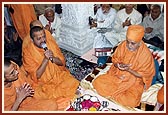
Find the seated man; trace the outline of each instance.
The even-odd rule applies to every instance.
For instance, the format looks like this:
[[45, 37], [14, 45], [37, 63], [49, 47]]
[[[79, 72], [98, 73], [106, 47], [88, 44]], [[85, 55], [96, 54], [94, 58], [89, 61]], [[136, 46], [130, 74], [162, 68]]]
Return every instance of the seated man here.
[[57, 104], [55, 100], [45, 100], [34, 98], [33, 99], [34, 91], [30, 85], [28, 83], [27, 78], [17, 64], [12, 61], [8, 60], [10, 59], [5, 59], [4, 62], [4, 110], [7, 111], [44, 111], [53, 111], [57, 110]]
[[126, 34], [127, 30], [130, 25], [136, 25], [141, 23], [142, 21], [142, 15], [134, 8], [134, 4], [125, 4], [125, 8], [122, 9], [118, 11], [116, 15], [114, 24], [113, 29], [113, 31], [105, 33], [105, 37], [109, 40], [111, 44], [115, 46], [120, 42], [124, 41], [125, 39]]
[[118, 46], [115, 51], [112, 57], [112, 61], [113, 63], [107, 74], [104, 74], [97, 77], [93, 82], [94, 89], [96, 89], [97, 93], [105, 97], [109, 97], [114, 100], [125, 106], [134, 107], [138, 106], [140, 104], [141, 96], [144, 90], [147, 90], [151, 85], [152, 80], [155, 73], [154, 59], [153, 58], [150, 51], [142, 40], [142, 39], [144, 35], [144, 30], [143, 26], [137, 25], [132, 25], [130, 26], [129, 26], [127, 31], [126, 40], [122, 42]]
[[45, 9], [45, 13], [39, 16], [39, 19], [44, 27], [44, 28], [48, 30], [56, 40], [58, 39], [60, 34], [61, 20], [57, 15], [54, 10], [53, 8], [49, 7]]
[[164, 18], [161, 12], [161, 8], [160, 5], [156, 5], [158, 4], [154, 5], [153, 5], [151, 10], [150, 15], [146, 16], [143, 21], [142, 24], [143, 25], [145, 29], [145, 33], [144, 40], [145, 42], [156, 46], [157, 47], [161, 47], [159, 48], [164, 49]]
[[[114, 24], [113, 25], [116, 14], [116, 10], [111, 7], [113, 5], [107, 4], [101, 4], [101, 7], [98, 9], [96, 14], [95, 17], [96, 23], [94, 20], [93, 22], [90, 26], [92, 29], [93, 27], [100, 28], [112, 28]], [[93, 47], [96, 48], [112, 47], [111, 43], [107, 40], [103, 34], [103, 33], [98, 31], [98, 32], [94, 40], [94, 42]]]
[[[93, 47], [94, 48], [105, 48], [105, 51], [107, 47], [108, 49], [114, 47], [108, 40], [104, 35], [106, 31], [111, 31], [114, 25], [115, 15], [116, 17], [116, 11], [112, 6], [111, 4], [101, 4], [101, 7], [98, 9], [96, 14], [95, 17], [96, 22], [94, 21], [92, 22], [90, 26], [91, 28], [96, 27], [98, 29], [99, 29], [94, 40]], [[98, 56], [98, 62], [97, 60], [98, 66], [102, 66], [106, 63], [108, 56], [104, 55], [106, 56]], [[104, 53], [107, 54], [107, 52]]]
[[[43, 27], [42, 23], [38, 20], [34, 20], [30, 22], [30, 28], [35, 27], [33, 26], [38, 26], [42, 27], [45, 31], [46, 35], [47, 38], [53, 40], [53, 37], [50, 32]], [[23, 40], [22, 47], [22, 51], [26, 46], [27, 48], [27, 46], [31, 41], [32, 43], [32, 40], [30, 36], [30, 34], [29, 32]], [[55, 42], [57, 41], [52, 41]], [[58, 47], [58, 49], [59, 49], [59, 48]], [[65, 64], [65, 63], [64, 62], [64, 64]]]
[[[45, 99], [57, 98], [62, 97], [68, 97], [70, 101], [75, 95], [76, 91], [76, 90], [79, 84], [79, 81], [74, 78], [66, 68], [64, 65], [64, 57], [56, 43], [53, 38], [46, 38], [47, 36], [43, 28], [42, 28], [38, 26], [35, 26], [31, 28], [30, 32], [30, 36], [32, 40], [29, 44], [23, 51], [23, 65], [26, 71], [27, 71], [34, 83], [33, 85], [39, 85], [39, 87], [36, 87], [35, 97], [37, 97]], [[47, 46], [43, 47], [42, 46], [45, 42]]]

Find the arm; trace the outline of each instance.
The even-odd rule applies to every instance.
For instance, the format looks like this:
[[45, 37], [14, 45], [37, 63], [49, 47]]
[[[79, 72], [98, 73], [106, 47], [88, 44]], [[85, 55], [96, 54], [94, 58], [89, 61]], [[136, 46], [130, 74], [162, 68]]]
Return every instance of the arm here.
[[102, 22], [97, 22], [97, 27], [101, 27], [99, 28], [104, 27], [109, 27], [113, 26], [113, 22], [115, 21], [116, 13], [116, 11], [114, 11], [110, 14], [112, 15], [108, 17]]
[[16, 91], [17, 95], [16, 100], [11, 109], [11, 111], [15, 111], [18, 110], [19, 107], [22, 102], [25, 98], [29, 96], [33, 96], [34, 94], [34, 90], [33, 90], [31, 86], [30, 88], [30, 85], [26, 83], [25, 83], [21, 86], [19, 86], [21, 87], [17, 89], [16, 87]]
[[121, 18], [123, 17], [119, 16], [122, 14], [117, 13], [114, 24], [114, 30], [118, 32], [120, 32], [124, 30], [123, 25], [122, 25], [124, 21], [123, 22]]
[[49, 60], [50, 59], [44, 58], [40, 66], [37, 70], [36, 73], [37, 79], [41, 78], [41, 77], [45, 70]]
[[37, 70], [36, 73], [36, 75], [38, 79], [41, 78], [41, 77], [45, 70], [47, 65], [50, 60], [51, 57], [53, 61], [51, 62], [54, 63], [59, 66], [63, 66], [63, 64], [61, 60], [57, 57], [55, 57], [53, 56], [53, 52], [50, 50], [46, 50], [44, 53], [45, 56], [41, 64]]
[[63, 64], [59, 57], [53, 57], [53, 63], [57, 64], [59, 66], [63, 66]]
[[134, 75], [135, 77], [142, 78], [142, 76], [137, 72], [129, 68], [127, 71]]
[[141, 78], [143, 77], [139, 74], [139, 73], [135, 71], [130, 68], [131, 66], [131, 64], [115, 63], [114, 66], [122, 71], [126, 71], [130, 73], [136, 77]]
[[[56, 57], [56, 59], [57, 57], [56, 62], [58, 62], [57, 58], [58, 59], [60, 60], [62, 64], [60, 65], [64, 64], [62, 65], [65, 66], [65, 60], [64, 56], [61, 51], [59, 47], [56, 42], [56, 41], [51, 34], [47, 31], [46, 32], [46, 33], [48, 37], [47, 39], [49, 39], [50, 43], [50, 48], [48, 45], [49, 49], [51, 49], [53, 53], [53, 56], [51, 57]], [[55, 59], [54, 58], [54, 60], [55, 60]], [[57, 64], [58, 66], [58, 63]]]

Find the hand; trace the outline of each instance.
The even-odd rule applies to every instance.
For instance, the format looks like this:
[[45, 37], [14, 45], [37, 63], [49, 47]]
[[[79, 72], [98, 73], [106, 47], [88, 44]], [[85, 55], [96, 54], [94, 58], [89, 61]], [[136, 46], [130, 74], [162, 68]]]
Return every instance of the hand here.
[[128, 26], [132, 25], [131, 24], [131, 19], [128, 18], [130, 17], [128, 17], [123, 24], [123, 27]]
[[145, 28], [145, 33], [151, 33], [153, 30], [154, 29], [150, 27], [146, 27], [148, 28]]
[[52, 30], [50, 25], [47, 24], [45, 27], [46, 31], [47, 29], [52, 35]]
[[24, 83], [23, 85], [18, 88], [16, 88], [17, 98], [18, 101], [21, 102], [27, 97], [29, 96], [33, 96], [34, 95], [34, 91], [31, 86], [27, 83]]
[[51, 50], [47, 50], [44, 52], [45, 58], [47, 58], [49, 61], [51, 57], [52, 59], [53, 57], [53, 52]]
[[90, 28], [97, 27], [97, 23], [93, 22], [92, 26], [91, 24], [90, 27]]
[[45, 28], [46, 29], [49, 31], [50, 30], [50, 26], [48, 25], [46, 25]]
[[118, 70], [119, 69], [123, 71], [126, 71], [130, 69], [131, 64], [129, 64], [117, 63]]

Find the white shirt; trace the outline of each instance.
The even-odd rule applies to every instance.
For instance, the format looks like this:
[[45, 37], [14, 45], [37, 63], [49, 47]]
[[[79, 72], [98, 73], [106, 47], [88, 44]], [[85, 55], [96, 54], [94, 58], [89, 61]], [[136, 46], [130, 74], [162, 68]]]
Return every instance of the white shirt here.
[[151, 16], [151, 13], [150, 15], [145, 17], [143, 20], [142, 24], [144, 27], [145, 28], [149, 27], [153, 28], [153, 31], [150, 33], [145, 33], [145, 39], [149, 40], [151, 38], [155, 37], [159, 37], [162, 42], [164, 42], [164, 17], [161, 13], [160, 15], [157, 19], [153, 20]]
[[[61, 23], [61, 19], [58, 17], [56, 13], [55, 12], [55, 17], [53, 22], [51, 22], [51, 27], [54, 31], [53, 30], [52, 36], [55, 38], [59, 38], [60, 32]], [[39, 19], [44, 27], [49, 24], [49, 22], [44, 15], [45, 14], [43, 14], [39, 16]]]
[[[114, 22], [114, 20], [116, 16], [116, 10], [112, 8], [110, 8], [109, 12], [106, 14], [103, 13], [102, 8], [99, 8], [97, 11], [96, 15], [95, 16], [96, 20], [97, 18], [97, 27], [99, 28], [103, 28], [103, 27], [107, 28], [108, 27], [112, 27]], [[102, 23], [100, 23], [100, 21], [105, 21]]]
[[116, 18], [114, 27], [115, 31], [119, 33], [120, 32], [126, 32], [128, 28], [128, 26], [126, 26], [123, 28], [122, 24], [124, 23], [122, 22], [126, 22], [124, 21], [129, 17], [130, 20], [131, 18], [131, 22], [132, 26], [134, 24], [141, 24], [142, 20], [142, 14], [141, 14], [136, 10], [133, 8], [133, 11], [129, 14], [126, 13], [125, 8], [119, 11], [118, 12]]
[[141, 24], [142, 20], [142, 14], [138, 12], [138, 11], [133, 8], [133, 11], [129, 14], [126, 13], [125, 9], [125, 8], [118, 11], [115, 19], [113, 31], [111, 32], [106, 33], [105, 35], [112, 44], [116, 45], [120, 42], [124, 41], [126, 38], [126, 34], [128, 27], [128, 26], [123, 27], [122, 23], [126, 21], [125, 20], [129, 17], [129, 20], [131, 20], [131, 24], [137, 24], [135, 25]]
[[[116, 15], [116, 10], [112, 8], [110, 8], [109, 12], [106, 14], [103, 13], [102, 8], [99, 8], [97, 11], [97, 12], [95, 16], [95, 17], [97, 20], [97, 28], [112, 28], [114, 24], [114, 22]], [[109, 47], [113, 47], [112, 45], [106, 38], [103, 34], [99, 33], [98, 32], [94, 40], [93, 48], [100, 48]], [[99, 21], [104, 21], [102, 22]]]

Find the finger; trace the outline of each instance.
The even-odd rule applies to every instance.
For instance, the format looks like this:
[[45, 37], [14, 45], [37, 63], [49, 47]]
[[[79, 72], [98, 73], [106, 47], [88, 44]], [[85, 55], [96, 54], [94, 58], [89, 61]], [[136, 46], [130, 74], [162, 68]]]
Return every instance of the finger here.
[[26, 82], [22, 85], [23, 89], [26, 85]]
[[19, 91], [18, 87], [17, 89], [16, 87], [16, 93], [20, 92]]
[[29, 92], [33, 92], [35, 91], [31, 88], [29, 88], [28, 90]]
[[28, 89], [30, 86], [27, 82], [24, 87], [24, 89]]
[[28, 93], [27, 91], [27, 96], [33, 96], [34, 95], [34, 91], [29, 91]]
[[127, 17], [126, 21], [130, 18], [128, 17]]

